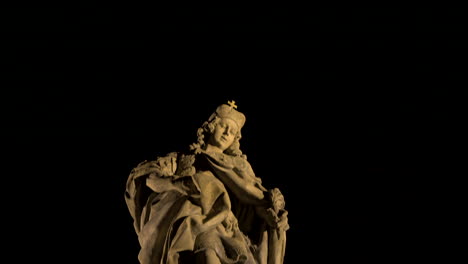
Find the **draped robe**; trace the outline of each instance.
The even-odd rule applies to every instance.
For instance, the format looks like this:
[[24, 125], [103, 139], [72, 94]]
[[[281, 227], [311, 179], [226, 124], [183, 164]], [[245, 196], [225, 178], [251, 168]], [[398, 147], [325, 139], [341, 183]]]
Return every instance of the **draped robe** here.
[[266, 191], [259, 178], [255, 177], [249, 163], [245, 159], [224, 154], [219, 155], [170, 153], [153, 161], [140, 163], [130, 174], [126, 185], [125, 198], [129, 211], [133, 219], [135, 228], [141, 248], [138, 257], [141, 264], [170, 263], [195, 263], [194, 254], [207, 249], [213, 249], [222, 263], [255, 263], [270, 264], [283, 262], [286, 238], [285, 231], [272, 228], [266, 225], [265, 221], [256, 215], [254, 206], [243, 203], [226, 186], [220, 179], [220, 174], [226, 177], [241, 177], [261, 190]]

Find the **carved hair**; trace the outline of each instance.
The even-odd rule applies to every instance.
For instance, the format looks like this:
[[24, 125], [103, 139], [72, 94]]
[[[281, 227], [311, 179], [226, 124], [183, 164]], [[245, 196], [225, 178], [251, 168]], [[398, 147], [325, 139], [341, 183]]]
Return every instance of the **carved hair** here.
[[[205, 139], [209, 138], [211, 134], [213, 134], [216, 127], [221, 119], [219, 116], [215, 116], [211, 118], [210, 117], [209, 121], [204, 122], [202, 126], [197, 130], [197, 142], [190, 145], [190, 150], [194, 151], [197, 154], [201, 152], [201, 151], [206, 145]], [[242, 154], [242, 152], [240, 149], [240, 144], [239, 140], [242, 138], [240, 129], [237, 133], [233, 142], [223, 153], [234, 156], [240, 156], [246, 159], [246, 156]]]

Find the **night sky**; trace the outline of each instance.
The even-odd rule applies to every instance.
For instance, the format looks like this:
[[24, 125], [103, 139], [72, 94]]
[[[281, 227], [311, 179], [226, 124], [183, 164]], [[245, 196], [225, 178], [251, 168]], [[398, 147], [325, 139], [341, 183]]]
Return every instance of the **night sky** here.
[[17, 240], [32, 246], [35, 258], [60, 263], [64, 256], [87, 263], [137, 263], [138, 243], [124, 199], [125, 182], [131, 169], [139, 163], [173, 151], [185, 151], [196, 139], [196, 130], [220, 104], [234, 99], [247, 118], [240, 147], [267, 188], [279, 187], [284, 194], [291, 228], [288, 232], [286, 263], [326, 263], [338, 261], [368, 263], [437, 257], [441, 251], [434, 243], [442, 234], [435, 226], [446, 208], [441, 198], [445, 192], [440, 180], [441, 158], [445, 144], [440, 138], [446, 125], [447, 87], [457, 86], [462, 71], [456, 68], [462, 16], [458, 10], [358, 8], [344, 9], [317, 8], [296, 10], [276, 8], [240, 12], [220, 8], [197, 13], [185, 8], [165, 16], [151, 10], [69, 9], [12, 9], [2, 10], [1, 31], [9, 40], [3, 50], [6, 66], [3, 72], [7, 92], [2, 92], [2, 115], [14, 171], [7, 179], [20, 206], [11, 205], [14, 224], [27, 232]]

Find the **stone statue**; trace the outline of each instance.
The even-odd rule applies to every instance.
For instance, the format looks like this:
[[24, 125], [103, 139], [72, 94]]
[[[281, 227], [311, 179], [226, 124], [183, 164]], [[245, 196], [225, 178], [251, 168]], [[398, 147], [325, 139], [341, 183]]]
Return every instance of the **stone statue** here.
[[278, 188], [268, 190], [264, 187], [240, 149], [241, 130], [245, 122], [245, 115], [236, 110], [235, 102], [231, 101], [220, 106], [198, 130], [198, 141], [192, 144], [187, 152], [174, 152], [151, 161], [144, 161], [132, 170], [127, 181], [125, 196], [126, 202], [131, 215], [141, 248], [138, 257], [141, 264], [171, 263], [253, 263], [272, 264], [283, 263], [286, 243], [286, 232], [289, 228], [284, 198]]

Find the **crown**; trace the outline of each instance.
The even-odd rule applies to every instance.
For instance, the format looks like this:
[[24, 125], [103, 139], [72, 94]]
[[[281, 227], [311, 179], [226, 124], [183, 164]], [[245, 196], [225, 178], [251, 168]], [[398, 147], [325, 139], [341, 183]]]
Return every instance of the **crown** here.
[[235, 105], [235, 101], [228, 101], [229, 105], [225, 104], [223, 104], [217, 107], [216, 111], [216, 115], [222, 118], [229, 118], [236, 122], [239, 127], [239, 129], [241, 129], [245, 123], [246, 117], [245, 119], [245, 115], [235, 109], [238, 107]]

